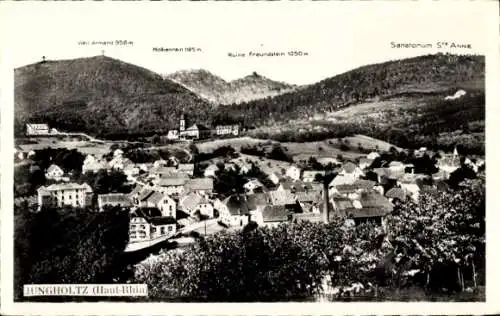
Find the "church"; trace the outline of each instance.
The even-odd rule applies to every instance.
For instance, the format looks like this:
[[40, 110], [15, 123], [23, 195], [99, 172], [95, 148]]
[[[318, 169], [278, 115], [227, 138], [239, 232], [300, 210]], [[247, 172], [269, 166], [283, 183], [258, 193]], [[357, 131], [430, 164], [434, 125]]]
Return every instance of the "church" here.
[[182, 114], [180, 119], [179, 130], [170, 130], [166, 138], [174, 140], [175, 139], [186, 140], [205, 139], [211, 137], [211, 130], [208, 128], [200, 124], [193, 124], [186, 128], [186, 119], [184, 114]]

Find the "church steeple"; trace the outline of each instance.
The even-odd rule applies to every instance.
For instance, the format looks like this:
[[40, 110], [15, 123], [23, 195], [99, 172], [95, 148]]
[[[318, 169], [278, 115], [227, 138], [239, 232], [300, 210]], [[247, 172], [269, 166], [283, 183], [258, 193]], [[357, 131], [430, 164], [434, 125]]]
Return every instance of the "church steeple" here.
[[184, 114], [182, 114], [180, 120], [180, 131], [184, 131], [186, 127], [185, 117]]

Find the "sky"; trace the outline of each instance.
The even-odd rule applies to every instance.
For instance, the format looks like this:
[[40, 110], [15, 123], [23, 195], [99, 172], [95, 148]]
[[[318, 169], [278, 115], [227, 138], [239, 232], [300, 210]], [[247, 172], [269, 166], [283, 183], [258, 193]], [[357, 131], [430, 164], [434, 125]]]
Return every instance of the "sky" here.
[[[309, 84], [363, 65], [438, 52], [484, 54], [487, 44], [483, 35], [492, 23], [491, 19], [477, 19], [493, 8], [490, 2], [463, 2], [450, 5], [449, 1], [427, 2], [326, 2], [315, 2], [139, 2], [18, 2], [2, 3], [1, 17], [2, 29], [13, 29], [3, 49], [4, 62], [16, 67], [40, 61], [43, 55], [52, 60], [101, 55], [103, 50], [105, 55], [138, 65], [162, 74], [183, 70], [204, 68], [228, 81], [256, 72], [275, 80], [296, 84]], [[298, 51], [305, 52], [308, 56], [284, 57], [228, 57], [228, 53], [246, 53], [250, 51], [261, 52], [281, 52]], [[117, 40], [132, 41], [134, 45], [78, 45], [79, 41], [113, 41]], [[199, 47], [202, 52], [153, 52], [153, 47], [177, 48], [182, 47]], [[436, 49], [439, 41], [451, 43], [470, 44], [473, 49]], [[391, 48], [391, 43], [432, 43], [433, 48]]]

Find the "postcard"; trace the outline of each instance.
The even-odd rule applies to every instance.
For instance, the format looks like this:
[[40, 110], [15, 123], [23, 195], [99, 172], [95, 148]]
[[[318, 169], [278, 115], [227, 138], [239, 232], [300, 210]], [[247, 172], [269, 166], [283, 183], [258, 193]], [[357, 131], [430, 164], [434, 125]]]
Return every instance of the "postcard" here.
[[10, 315], [168, 314], [485, 314], [498, 312], [497, 232], [495, 140], [499, 99], [498, 4], [492, 1], [474, 2], [237, 1], [214, 2], [5, 2], [0, 4], [2, 93], [1, 228], [2, 313]]

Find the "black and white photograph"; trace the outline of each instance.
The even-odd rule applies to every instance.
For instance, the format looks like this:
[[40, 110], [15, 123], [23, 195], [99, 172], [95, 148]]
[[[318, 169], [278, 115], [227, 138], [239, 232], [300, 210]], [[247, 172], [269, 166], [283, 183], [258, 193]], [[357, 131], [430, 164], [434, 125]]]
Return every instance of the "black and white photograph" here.
[[[485, 303], [491, 301], [490, 254], [486, 247], [496, 239], [494, 216], [486, 234], [486, 192], [486, 111], [490, 61], [489, 48], [498, 59], [498, 43], [489, 38], [491, 25], [498, 30], [498, 2], [425, 3], [404, 2], [298, 2], [283, 3], [158, 3], [139, 7], [136, 3], [24, 3], [0, 5], [7, 30], [1, 56], [11, 82], [2, 106], [2, 266], [9, 265], [10, 276], [2, 273], [2, 291], [15, 303], [125, 303], [124, 312], [135, 303], [336, 303], [390, 302]], [[487, 196], [494, 198], [494, 187]]]

